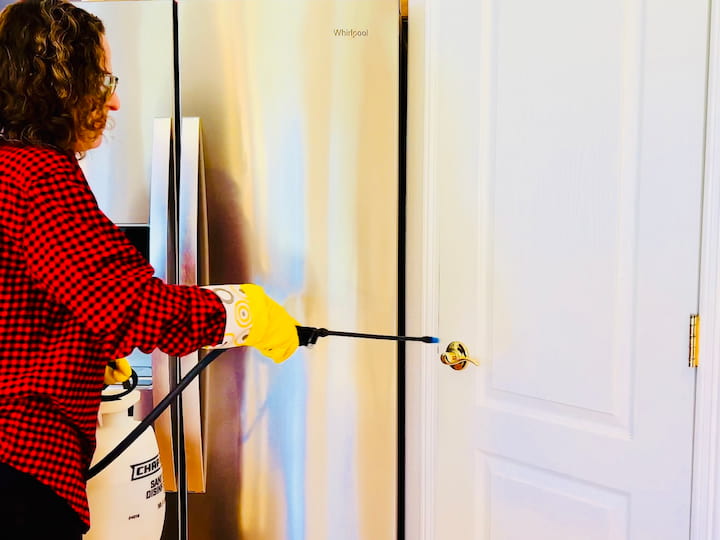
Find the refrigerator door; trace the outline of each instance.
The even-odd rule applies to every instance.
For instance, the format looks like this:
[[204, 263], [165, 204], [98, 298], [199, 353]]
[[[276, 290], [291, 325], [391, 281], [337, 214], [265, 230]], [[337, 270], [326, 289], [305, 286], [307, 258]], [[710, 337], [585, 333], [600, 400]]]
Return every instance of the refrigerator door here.
[[[341, 330], [394, 333], [397, 325], [398, 89], [398, 3], [390, 0], [297, 1], [277, 0], [186, 0], [179, 5], [181, 115], [201, 119], [209, 230], [209, 283], [260, 283], [303, 324]], [[279, 366], [250, 349], [229, 350], [206, 371], [203, 381], [206, 493], [190, 494], [190, 537], [194, 540], [357, 539], [390, 540], [396, 535], [397, 475], [397, 355], [394, 343], [325, 337], [313, 349], [301, 349]], [[167, 523], [164, 539], [174, 538], [173, 523]]]
[[148, 224], [150, 205], [149, 198], [153, 143], [154, 118], [171, 117], [173, 105], [173, 75], [172, 4], [170, 0], [136, 0], [131, 2], [124, 1], [84, 2], [80, 7], [96, 15], [103, 21], [112, 51], [113, 73], [119, 77], [118, 95], [121, 103], [119, 110], [111, 113], [111, 127], [105, 130], [103, 144], [98, 148], [88, 153], [80, 163], [102, 210], [117, 224]]

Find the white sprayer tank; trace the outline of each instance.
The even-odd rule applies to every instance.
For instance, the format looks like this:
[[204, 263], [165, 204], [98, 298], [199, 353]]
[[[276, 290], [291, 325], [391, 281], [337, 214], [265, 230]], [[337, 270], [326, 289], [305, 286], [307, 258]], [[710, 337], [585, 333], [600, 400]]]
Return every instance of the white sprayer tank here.
[[[87, 489], [90, 511], [91, 527], [83, 540], [157, 540], [161, 538], [165, 514], [165, 500], [158, 446], [153, 430], [149, 428], [114, 461], [88, 482]], [[97, 431], [97, 447], [92, 461], [93, 465], [115, 448], [139, 423], [129, 416], [129, 409], [141, 399], [139, 391], [134, 391], [119, 399], [101, 403]]]

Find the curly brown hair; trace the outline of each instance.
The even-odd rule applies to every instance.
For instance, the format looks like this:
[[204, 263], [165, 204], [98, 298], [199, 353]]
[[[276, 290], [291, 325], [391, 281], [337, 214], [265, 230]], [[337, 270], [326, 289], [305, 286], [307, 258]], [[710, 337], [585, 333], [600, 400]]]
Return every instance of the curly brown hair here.
[[8, 6], [0, 12], [0, 139], [38, 145], [50, 145], [72, 154], [101, 136], [107, 120], [107, 90], [104, 83], [106, 59], [103, 45], [104, 25], [96, 16], [63, 0], [23, 0]]

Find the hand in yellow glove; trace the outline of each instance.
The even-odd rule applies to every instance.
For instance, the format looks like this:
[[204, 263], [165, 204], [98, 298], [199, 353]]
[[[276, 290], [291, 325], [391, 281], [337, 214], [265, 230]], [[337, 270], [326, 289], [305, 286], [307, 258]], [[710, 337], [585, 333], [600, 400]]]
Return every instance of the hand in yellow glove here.
[[242, 344], [255, 347], [264, 355], [276, 362], [282, 362], [291, 356], [300, 344], [297, 331], [298, 322], [287, 313], [287, 311], [265, 293], [262, 287], [252, 284], [245, 284], [240, 287], [245, 292], [249, 306], [252, 319], [252, 325], [249, 334]]
[[121, 384], [131, 377], [132, 371], [130, 364], [126, 358], [121, 358], [110, 362], [105, 366], [104, 381], [105, 385]]
[[277, 363], [283, 362], [293, 354], [299, 345], [297, 330], [299, 323], [288, 314], [285, 309], [266, 294], [261, 286], [251, 284], [212, 286], [205, 287], [218, 294], [226, 309], [226, 330], [223, 342], [214, 348], [225, 348], [237, 346], [252, 346]]

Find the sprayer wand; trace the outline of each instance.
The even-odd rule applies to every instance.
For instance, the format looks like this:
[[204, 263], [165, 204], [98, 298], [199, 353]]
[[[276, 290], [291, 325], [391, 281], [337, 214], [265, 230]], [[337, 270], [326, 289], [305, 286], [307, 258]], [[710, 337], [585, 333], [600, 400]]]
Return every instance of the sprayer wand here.
[[[132, 444], [171, 404], [174, 400], [190, 383], [194, 378], [221, 354], [229, 349], [215, 349], [210, 352], [183, 377], [175, 388], [167, 394], [155, 408], [112, 450], [88, 470], [87, 480], [91, 479], [104, 469]], [[313, 346], [320, 337], [333, 336], [400, 341], [418, 341], [426, 343], [439, 343], [439, 338], [429, 336], [415, 337], [371, 334], [335, 331], [320, 328], [297, 326], [299, 342], [300, 346]], [[134, 383], [137, 384], [137, 376]]]
[[314, 345], [320, 337], [333, 336], [383, 340], [402, 341], [418, 341], [426, 343], [438, 343], [439, 339], [435, 337], [425, 336], [416, 337], [406, 336], [386, 335], [338, 331], [334, 331], [323, 328], [319, 328], [298, 326], [297, 328], [300, 344], [306, 346]]

